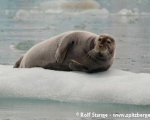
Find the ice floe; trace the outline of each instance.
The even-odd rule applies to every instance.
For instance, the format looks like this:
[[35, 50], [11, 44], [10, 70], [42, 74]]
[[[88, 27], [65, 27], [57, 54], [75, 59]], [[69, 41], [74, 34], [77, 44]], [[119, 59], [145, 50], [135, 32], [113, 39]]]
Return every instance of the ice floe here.
[[118, 12], [119, 15], [140, 15], [139, 10], [136, 8], [132, 9], [134, 10], [123, 9]]
[[11, 67], [13, 66], [0, 65], [0, 97], [6, 97], [29, 98], [46, 99], [50, 99], [68, 102], [101, 102], [120, 103], [129, 104], [146, 105], [150, 105], [150, 74], [142, 73], [137, 74], [135, 73], [127, 72], [119, 70], [111, 69], [105, 72], [100, 73], [90, 74], [78, 72], [67, 72], [61, 71], [45, 70], [41, 68], [21, 69], [15, 69]]

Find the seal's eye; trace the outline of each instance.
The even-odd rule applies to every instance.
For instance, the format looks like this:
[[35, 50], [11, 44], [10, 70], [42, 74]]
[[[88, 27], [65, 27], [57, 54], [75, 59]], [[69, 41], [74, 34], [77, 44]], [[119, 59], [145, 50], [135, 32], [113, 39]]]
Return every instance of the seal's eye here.
[[108, 44], [111, 44], [111, 41], [107, 41]]
[[101, 42], [102, 40], [102, 38], [99, 38], [98, 41]]

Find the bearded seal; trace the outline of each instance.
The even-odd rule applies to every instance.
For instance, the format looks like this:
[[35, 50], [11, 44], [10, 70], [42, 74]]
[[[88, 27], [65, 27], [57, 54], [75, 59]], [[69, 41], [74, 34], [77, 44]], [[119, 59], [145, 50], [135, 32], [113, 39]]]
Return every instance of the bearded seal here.
[[32, 47], [32, 48], [19, 58], [17, 62], [15, 63], [14, 68], [24, 68], [41, 67], [47, 69], [57, 70], [70, 71], [74, 71], [95, 72], [104, 71], [108, 70], [111, 66], [114, 60], [115, 49], [116, 47], [116, 42], [113, 36], [106, 34], [98, 35], [90, 32], [84, 31], [69, 31], [53, 37], [38, 44]]

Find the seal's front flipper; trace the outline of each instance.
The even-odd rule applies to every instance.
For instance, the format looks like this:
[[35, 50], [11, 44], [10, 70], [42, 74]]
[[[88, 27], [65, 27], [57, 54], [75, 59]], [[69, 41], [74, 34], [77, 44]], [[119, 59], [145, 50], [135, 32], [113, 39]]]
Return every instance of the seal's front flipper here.
[[66, 65], [64, 65], [56, 63], [50, 63], [42, 67], [45, 69], [55, 70], [66, 71], [71, 71], [71, 69]]
[[14, 68], [19, 68], [19, 67], [24, 55], [22, 55], [17, 61], [13, 67]]
[[67, 63], [69, 63], [69, 68], [74, 71], [81, 71], [88, 72], [89, 70], [89, 69], [80, 63], [78, 63], [78, 62], [74, 60], [71, 60]]
[[64, 39], [60, 44], [57, 50], [56, 51], [55, 57], [56, 59], [57, 64], [58, 63], [62, 63], [64, 60], [68, 51], [72, 46], [74, 43], [74, 41], [69, 39], [70, 38], [64, 38], [66, 39], [62, 38]]

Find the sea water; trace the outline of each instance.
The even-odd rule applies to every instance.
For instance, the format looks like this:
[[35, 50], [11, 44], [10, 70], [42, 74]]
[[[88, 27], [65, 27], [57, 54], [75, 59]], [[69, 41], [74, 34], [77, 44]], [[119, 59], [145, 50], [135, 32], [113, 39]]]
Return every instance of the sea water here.
[[[115, 61], [112, 67], [114, 69], [119, 69], [132, 72], [139, 73], [150, 73], [150, 39], [149, 41], [150, 33], [150, 15], [145, 13], [141, 14], [142, 13], [137, 14], [121, 15], [116, 12], [112, 13], [106, 9], [103, 9], [93, 3], [96, 9], [94, 10], [72, 10], [66, 9], [64, 10], [60, 9], [61, 3], [50, 4], [53, 9], [45, 10], [41, 6], [47, 7], [48, 4], [36, 4], [32, 6], [24, 2], [28, 9], [24, 9], [23, 5], [18, 9], [14, 11], [15, 7], [11, 10], [0, 11], [0, 64], [7, 65], [13, 65], [18, 58], [34, 45], [44, 40], [61, 33], [71, 30], [83, 30], [93, 32], [97, 34], [108, 33], [113, 35], [116, 39], [117, 44]], [[63, 100], [69, 96], [60, 96], [61, 99], [53, 99], [45, 97], [41, 98], [39, 97], [35, 97], [38, 93], [29, 95], [31, 96], [25, 96], [26, 94], [21, 92], [22, 86], [19, 90], [19, 87], [15, 83], [10, 86], [6, 86], [11, 82], [11, 75], [8, 82], [0, 82], [4, 84], [1, 88], [0, 103], [0, 119], [3, 120], [64, 120], [101, 119], [104, 118], [96, 118], [80, 117], [75, 114], [80, 113], [85, 113], [94, 112], [98, 114], [133, 113], [143, 113], [147, 114], [150, 109], [149, 104], [133, 104], [133, 101], [127, 102], [123, 98], [124, 103], [118, 102], [113, 102], [109, 101], [105, 102], [98, 101], [94, 102], [76, 101], [72, 102]], [[19, 93], [20, 97], [13, 97], [16, 95], [6, 93], [8, 90], [9, 87], [9, 92], [16, 90], [16, 93]], [[110, 117], [105, 119], [116, 120], [121, 118], [114, 118]], [[11, 68], [4, 67], [0, 67], [0, 69], [4, 69], [8, 70]], [[2, 73], [0, 78], [7, 80], [6, 76], [2, 76]], [[43, 87], [43, 89], [48, 89], [44, 86], [38, 85], [38, 87]], [[146, 103], [149, 98], [145, 94]], [[12, 5], [8, 1], [4, 4]], [[26, 80], [32, 76], [27, 75]], [[77, 84], [73, 83], [70, 85], [74, 86]], [[76, 5], [73, 5], [74, 9], [76, 9]], [[30, 86], [30, 80], [27, 84]], [[35, 86], [32, 86], [36, 92]], [[30, 90], [32, 94], [32, 90], [33, 89], [27, 89]], [[86, 99], [90, 96], [85, 96]], [[135, 101], [138, 101], [137, 97]], [[41, 79], [44, 80], [43, 76]], [[17, 82], [19, 83], [19, 78]], [[38, 92], [41, 93], [43, 92], [41, 91]], [[28, 90], [28, 94], [30, 93]], [[148, 89], [147, 94], [148, 96]], [[13, 82], [13, 76], [12, 79]]]

